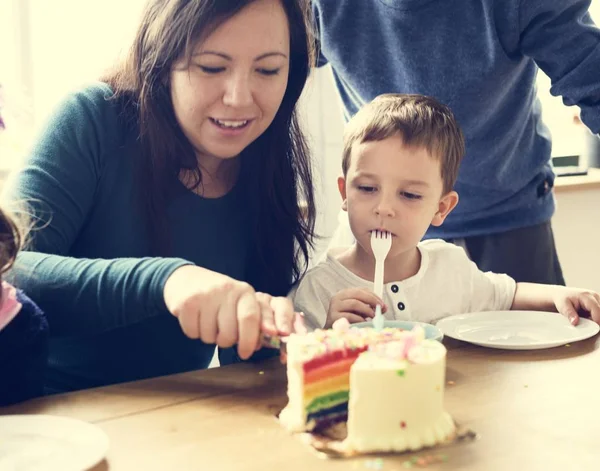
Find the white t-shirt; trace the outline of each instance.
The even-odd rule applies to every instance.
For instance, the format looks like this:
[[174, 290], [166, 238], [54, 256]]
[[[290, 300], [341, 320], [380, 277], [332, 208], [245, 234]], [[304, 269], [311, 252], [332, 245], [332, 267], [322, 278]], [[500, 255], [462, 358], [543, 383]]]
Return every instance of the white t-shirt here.
[[[516, 289], [516, 282], [507, 275], [481, 271], [467, 256], [462, 248], [441, 240], [427, 240], [418, 245], [421, 255], [421, 266], [415, 275], [407, 279], [384, 284], [383, 300], [389, 308], [384, 317], [391, 320], [408, 320], [432, 323], [449, 315], [492, 310], [510, 310]], [[326, 259], [308, 271], [290, 294], [296, 311], [305, 313], [305, 321], [309, 329], [322, 328], [325, 324], [331, 298], [341, 290], [353, 287], [363, 287], [373, 290], [373, 282], [359, 277], [351, 272], [334, 258], [349, 247], [337, 247], [328, 251]]]

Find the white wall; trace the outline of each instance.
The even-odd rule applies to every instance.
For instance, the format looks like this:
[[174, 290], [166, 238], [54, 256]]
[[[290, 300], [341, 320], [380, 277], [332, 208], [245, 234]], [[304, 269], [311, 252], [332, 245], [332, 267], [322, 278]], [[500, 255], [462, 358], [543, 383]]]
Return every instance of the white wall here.
[[142, 6], [145, 2], [141, 0], [103, 0], [99, 2], [88, 0], [26, 0], [30, 2], [33, 68], [33, 82], [35, 93], [36, 121], [41, 122], [64, 94], [81, 85], [97, 78], [110, 66], [127, 45], [129, 39], [133, 33]]
[[318, 216], [316, 226], [316, 233], [323, 237], [317, 240], [315, 254], [312, 259], [317, 260], [327, 247], [330, 237], [337, 226], [337, 219], [341, 201], [337, 188], [337, 178], [341, 173], [341, 149], [344, 124], [340, 99], [334, 85], [330, 67], [326, 66], [313, 72], [302, 98], [302, 115], [306, 129], [312, 145]]
[[2, 134], [0, 141], [0, 172], [17, 166], [28, 145], [37, 126], [44, 122], [48, 114], [67, 92], [97, 78], [106, 68], [110, 66], [126, 44], [136, 24], [136, 19], [145, 0], [0, 0], [0, 80], [8, 98], [7, 111], [11, 112], [7, 118], [7, 131]]
[[[568, 286], [590, 289], [600, 293], [600, 275], [598, 269], [600, 265], [600, 250], [598, 250], [598, 234], [600, 230], [600, 220], [598, 208], [600, 201], [600, 183], [595, 186], [567, 189], [556, 188], [557, 209], [552, 222], [556, 244], [565, 280]], [[596, 179], [600, 179], [600, 176], [596, 175]]]

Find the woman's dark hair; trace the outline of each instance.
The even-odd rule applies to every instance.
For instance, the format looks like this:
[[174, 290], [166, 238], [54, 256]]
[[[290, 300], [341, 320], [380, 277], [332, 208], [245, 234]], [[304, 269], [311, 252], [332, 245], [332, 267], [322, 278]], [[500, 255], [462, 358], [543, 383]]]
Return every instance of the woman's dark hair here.
[[[193, 173], [195, 188], [203, 183], [194, 148], [177, 123], [170, 95], [170, 74], [176, 62], [185, 58], [189, 64], [195, 45], [223, 23], [255, 0], [149, 0], [127, 57], [104, 81], [112, 87], [115, 98], [122, 103], [125, 119], [138, 125], [142, 151], [136, 163], [140, 199], [155, 255], [169, 255], [169, 235], [165, 230], [166, 207], [171, 183], [184, 170]], [[253, 227], [255, 252], [249, 262], [251, 269], [248, 280], [258, 290], [283, 296], [304, 271], [313, 242], [315, 211], [310, 158], [307, 143], [298, 123], [296, 105], [307, 80], [314, 58], [313, 38], [311, 28], [309, 0], [279, 0], [287, 15], [290, 32], [290, 66], [287, 88], [280, 107], [273, 121], [266, 131], [243, 151], [240, 157], [247, 200], [254, 217]]]

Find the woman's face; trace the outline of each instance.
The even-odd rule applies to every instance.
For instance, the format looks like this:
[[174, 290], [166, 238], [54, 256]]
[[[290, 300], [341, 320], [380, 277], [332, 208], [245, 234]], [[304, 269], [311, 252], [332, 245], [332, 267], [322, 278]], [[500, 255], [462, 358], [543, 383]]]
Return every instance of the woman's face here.
[[282, 101], [288, 82], [290, 47], [290, 37], [287, 16], [279, 0], [257, 0], [226, 21], [204, 40], [196, 45], [189, 68], [184, 58], [176, 63], [171, 73], [171, 97], [176, 117], [184, 133], [197, 151], [199, 161], [228, 159], [236, 156], [263, 133], [273, 120]]

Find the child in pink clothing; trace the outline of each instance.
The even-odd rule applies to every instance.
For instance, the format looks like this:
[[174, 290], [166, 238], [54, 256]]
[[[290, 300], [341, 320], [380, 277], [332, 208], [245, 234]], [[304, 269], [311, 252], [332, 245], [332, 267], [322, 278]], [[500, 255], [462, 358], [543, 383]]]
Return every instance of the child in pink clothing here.
[[48, 323], [42, 311], [21, 291], [2, 279], [2, 275], [9, 271], [21, 246], [22, 235], [13, 219], [0, 207], [0, 281], [1, 285], [0, 296], [0, 407], [35, 397], [43, 393], [44, 373], [47, 361], [48, 339]]

